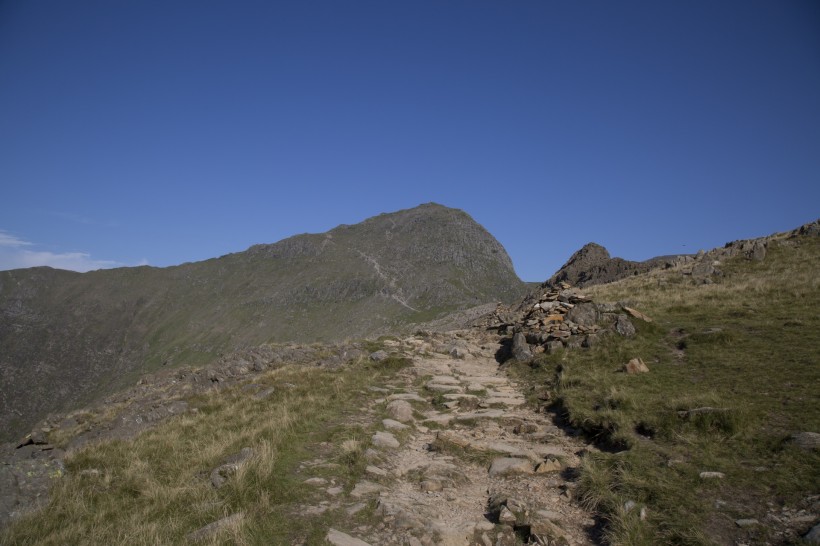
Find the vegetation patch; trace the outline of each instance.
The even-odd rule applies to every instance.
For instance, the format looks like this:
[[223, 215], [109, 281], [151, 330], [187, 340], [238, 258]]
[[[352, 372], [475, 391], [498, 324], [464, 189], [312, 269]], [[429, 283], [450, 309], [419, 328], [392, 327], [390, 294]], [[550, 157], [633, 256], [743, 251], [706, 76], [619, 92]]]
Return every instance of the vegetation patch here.
[[[631, 545], [757, 543], [797, 540], [814, 522], [777, 527], [772, 516], [807, 505], [820, 489], [820, 453], [799, 448], [788, 438], [797, 431], [820, 432], [820, 367], [820, 285], [816, 264], [820, 263], [820, 241], [815, 237], [770, 244], [768, 254], [762, 263], [735, 258], [721, 265], [722, 275], [707, 285], [673, 271], [658, 271], [585, 290], [596, 301], [625, 301], [653, 318], [652, 323], [633, 320], [639, 332], [633, 337], [608, 336], [593, 348], [540, 356], [530, 365], [515, 364], [512, 371], [535, 386], [534, 392], [550, 391], [553, 411], [569, 424], [595, 439], [604, 450], [585, 457], [580, 478], [580, 500], [606, 517], [609, 543]], [[620, 371], [626, 362], [638, 356], [649, 366], [649, 373], [630, 375]], [[741, 528], [734, 521], [753, 518], [764, 524]], [[723, 479], [702, 479], [702, 472], [721, 472]]]
[[[183, 543], [189, 534], [209, 524], [235, 515], [205, 542], [238, 544], [320, 542], [328, 526], [343, 525], [351, 519], [343, 510], [329, 509], [320, 515], [304, 513], [296, 507], [316, 505], [327, 496], [322, 490], [304, 485], [307, 478], [324, 477], [349, 490], [363, 474], [366, 464], [363, 454], [371, 436], [370, 423], [360, 422], [362, 401], [377, 396], [366, 389], [393, 372], [400, 359], [395, 359], [393, 365], [374, 367], [372, 363], [351, 365], [335, 371], [303, 366], [286, 366], [256, 378], [257, 382], [275, 387], [272, 395], [262, 400], [248, 395], [241, 387], [205, 393], [187, 401], [195, 410], [170, 419], [129, 441], [112, 441], [91, 445], [70, 454], [66, 459], [67, 475], [56, 483], [47, 508], [16, 521], [0, 535], [3, 544], [162, 544]], [[213, 471], [245, 448], [250, 448], [251, 458], [228, 473], [220, 488], [213, 485]], [[322, 464], [306, 467], [302, 462], [318, 459]]]

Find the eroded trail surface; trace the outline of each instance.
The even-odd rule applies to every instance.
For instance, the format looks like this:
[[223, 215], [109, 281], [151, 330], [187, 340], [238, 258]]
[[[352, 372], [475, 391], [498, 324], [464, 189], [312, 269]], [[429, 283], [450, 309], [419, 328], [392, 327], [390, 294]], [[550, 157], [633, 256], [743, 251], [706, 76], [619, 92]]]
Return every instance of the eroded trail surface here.
[[387, 414], [368, 451], [368, 478], [357, 483], [350, 493], [350, 513], [375, 501], [379, 523], [328, 532], [327, 540], [335, 545], [388, 544], [499, 545], [528, 544], [596, 545], [595, 519], [572, 499], [580, 453], [593, 448], [554, 425], [550, 416], [528, 408], [521, 390], [506, 377], [493, 356], [496, 346], [462, 343], [455, 357], [428, 351], [418, 339], [412, 366], [400, 372], [392, 383], [378, 388], [385, 393], [371, 408], [373, 415]]

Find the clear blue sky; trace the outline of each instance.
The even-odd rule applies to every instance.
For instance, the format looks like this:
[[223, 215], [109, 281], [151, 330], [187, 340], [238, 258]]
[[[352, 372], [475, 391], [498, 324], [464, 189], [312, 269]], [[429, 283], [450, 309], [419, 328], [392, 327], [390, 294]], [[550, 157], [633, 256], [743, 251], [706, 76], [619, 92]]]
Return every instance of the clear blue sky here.
[[0, 9], [0, 270], [39, 263], [78, 268], [146, 263], [161, 266], [206, 259], [303, 232], [320, 232], [378, 214], [433, 201], [467, 211], [506, 246], [521, 277], [532, 282], [546, 279], [580, 246], [594, 240], [614, 254], [631, 260], [714, 247], [729, 241], [790, 229], [820, 216], [820, 3], [813, 0], [645, 2], [609, 1], [267, 1], [5, 0]]

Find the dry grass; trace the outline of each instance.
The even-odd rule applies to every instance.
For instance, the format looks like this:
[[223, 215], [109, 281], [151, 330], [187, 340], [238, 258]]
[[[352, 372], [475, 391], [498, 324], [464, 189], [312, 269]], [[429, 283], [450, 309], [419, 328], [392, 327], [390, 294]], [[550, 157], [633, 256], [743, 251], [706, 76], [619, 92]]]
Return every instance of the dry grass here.
[[[186, 534], [234, 513], [243, 515], [202, 543], [225, 544], [288, 543], [295, 538], [316, 540], [326, 525], [311, 530], [293, 510], [296, 504], [318, 501], [301, 483], [307, 476], [298, 474], [298, 463], [314, 456], [315, 445], [324, 441], [337, 445], [348, 439], [356, 440], [327, 457], [337, 457], [342, 464], [336, 479], [353, 482], [363, 470], [362, 453], [369, 436], [347, 418], [369, 396], [358, 390], [384, 376], [384, 372], [357, 365], [336, 372], [304, 367], [284, 367], [257, 378], [255, 382], [275, 387], [273, 396], [259, 401], [238, 388], [227, 391], [213, 391], [188, 401], [197, 411], [173, 418], [129, 441], [112, 441], [89, 446], [67, 456], [67, 475], [54, 489], [47, 509], [16, 522], [0, 535], [2, 544], [168, 544], [185, 542]], [[253, 455], [219, 490], [210, 485], [210, 472], [244, 447], [252, 447]], [[324, 519], [349, 519], [339, 514], [326, 514]]]

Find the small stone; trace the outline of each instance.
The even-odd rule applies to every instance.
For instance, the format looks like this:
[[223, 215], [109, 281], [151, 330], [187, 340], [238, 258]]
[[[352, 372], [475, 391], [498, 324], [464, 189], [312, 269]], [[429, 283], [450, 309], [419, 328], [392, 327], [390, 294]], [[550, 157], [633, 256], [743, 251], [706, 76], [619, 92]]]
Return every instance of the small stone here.
[[739, 519], [735, 521], [735, 522], [738, 527], [750, 527], [754, 526], [759, 525], [759, 521], [755, 519]]
[[438, 492], [443, 490], [443, 485], [439, 480], [433, 479], [427, 479], [420, 483], [421, 490], [425, 492]]
[[328, 494], [332, 496], [336, 496], [343, 492], [343, 487], [339, 486], [334, 486], [336, 487], [331, 487], [326, 490]]
[[623, 366], [623, 371], [628, 374], [646, 373], [649, 372], [649, 369], [643, 361], [639, 358], [632, 358], [628, 363]]
[[316, 486], [322, 486], [327, 484], [328, 482], [326, 479], [318, 477], [315, 477], [307, 479], [303, 482], [307, 485]]
[[562, 468], [562, 464], [556, 458], [550, 458], [540, 463], [539, 463], [535, 470], [536, 474], [540, 474], [554, 472], [559, 472]]
[[699, 473], [699, 477], [702, 479], [721, 479], [725, 478], [725, 474], [721, 472], [713, 471], [704, 471]]
[[514, 526], [517, 520], [516, 516], [505, 506], [503, 506], [499, 514], [499, 523]]

